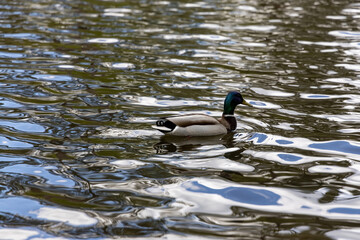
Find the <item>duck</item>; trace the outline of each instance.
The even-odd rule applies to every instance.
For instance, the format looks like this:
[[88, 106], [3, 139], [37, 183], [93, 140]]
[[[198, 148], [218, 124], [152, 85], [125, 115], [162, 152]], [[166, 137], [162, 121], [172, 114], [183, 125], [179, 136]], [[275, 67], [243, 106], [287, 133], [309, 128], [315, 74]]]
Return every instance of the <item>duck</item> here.
[[252, 107], [252, 105], [246, 101], [240, 93], [236, 91], [230, 91], [227, 95], [224, 101], [224, 106], [223, 113], [221, 118], [217, 118], [204, 114], [190, 114], [160, 118], [153, 127], [161, 132], [166, 135], [178, 136], [187, 137], [206, 137], [220, 135], [224, 135], [228, 133], [232, 132], [236, 129], [237, 125], [236, 119], [234, 115], [234, 111], [237, 105], [241, 104], [246, 105]]

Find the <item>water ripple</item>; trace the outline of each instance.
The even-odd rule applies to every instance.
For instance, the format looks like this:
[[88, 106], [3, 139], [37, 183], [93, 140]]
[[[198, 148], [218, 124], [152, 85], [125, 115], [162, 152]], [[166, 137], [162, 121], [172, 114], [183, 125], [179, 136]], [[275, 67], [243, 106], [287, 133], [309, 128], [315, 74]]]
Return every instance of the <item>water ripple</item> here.
[[[195, 178], [184, 182], [180, 184], [169, 185], [163, 188], [161, 192], [177, 199], [177, 201], [184, 203], [182, 213], [183, 214], [190, 211], [200, 212], [210, 214], [232, 214], [232, 206], [238, 206], [271, 212], [276, 212], [280, 211], [286, 213], [313, 215], [334, 219], [357, 219], [360, 213], [360, 209], [357, 206], [359, 199], [357, 198], [342, 203], [339, 201], [336, 203], [318, 205], [306, 196], [310, 194], [294, 192], [290, 189], [282, 189], [270, 187], [256, 187], [230, 183], [216, 179]], [[147, 191], [153, 193], [160, 193], [154, 188], [148, 188]], [[205, 200], [208, 204], [204, 205], [200, 203]], [[294, 204], [302, 201], [302, 204]]]
[[[360, 148], [359, 78], [360, 34], [359, 29], [360, 3], [320, 1], [309, 4], [302, 1], [139, 1], [117, 0], [97, 1], [23, 1], [13, 0], [0, 3], [0, 149], [0, 203], [3, 207], [0, 216], [0, 239], [99, 239], [118, 238], [153, 239], [308, 239], [310, 235], [313, 239], [357, 239], [359, 218]], [[234, 133], [206, 138], [173, 138], [151, 128], [159, 117], [196, 113], [221, 117], [225, 94], [235, 90], [241, 92], [252, 108], [240, 105], [236, 109], [237, 128]]]

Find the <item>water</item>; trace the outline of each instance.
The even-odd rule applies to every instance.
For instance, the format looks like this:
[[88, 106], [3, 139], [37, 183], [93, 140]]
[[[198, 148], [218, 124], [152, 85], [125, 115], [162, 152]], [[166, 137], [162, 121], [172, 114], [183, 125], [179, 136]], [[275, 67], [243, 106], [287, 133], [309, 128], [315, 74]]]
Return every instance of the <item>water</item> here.
[[[360, 4], [349, 1], [198, 1], [107, 1], [85, 0], [65, 1], [41, 0], [23, 1], [2, 1], [0, 10], [0, 239], [72, 239], [76, 238], [99, 239], [113, 238], [160, 239], [357, 239], [360, 231], [360, 93]], [[199, 112], [215, 116], [221, 115], [224, 96], [231, 90], [241, 91], [254, 108], [237, 107], [238, 130], [228, 136], [208, 138], [165, 138], [151, 127], [157, 118], [169, 115]]]

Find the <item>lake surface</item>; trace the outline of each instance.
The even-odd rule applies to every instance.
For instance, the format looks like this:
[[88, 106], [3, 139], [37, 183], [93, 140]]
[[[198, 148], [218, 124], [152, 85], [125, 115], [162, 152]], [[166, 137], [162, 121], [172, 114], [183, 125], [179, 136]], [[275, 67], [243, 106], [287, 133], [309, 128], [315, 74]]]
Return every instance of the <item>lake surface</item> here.
[[[360, 227], [360, 2], [331, 0], [308, 1], [212, 0], [202, 1], [56, 0], [13, 0], [0, 3], [0, 239], [106, 239], [117, 238], [146, 239], [358, 239]], [[208, 138], [165, 138], [150, 126], [160, 117], [197, 112], [221, 117], [224, 96], [231, 90], [241, 91], [245, 99], [256, 107], [239, 106], [236, 111], [238, 128], [232, 135]]]

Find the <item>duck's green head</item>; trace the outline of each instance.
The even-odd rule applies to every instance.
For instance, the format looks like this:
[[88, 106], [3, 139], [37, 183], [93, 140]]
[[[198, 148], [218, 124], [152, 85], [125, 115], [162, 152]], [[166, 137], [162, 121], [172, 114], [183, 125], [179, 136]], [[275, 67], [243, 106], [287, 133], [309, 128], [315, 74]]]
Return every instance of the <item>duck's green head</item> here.
[[238, 104], [242, 104], [250, 106], [252, 106], [252, 105], [245, 101], [240, 93], [235, 91], [230, 91], [232, 92], [229, 92], [225, 99], [224, 104], [224, 110], [223, 114], [226, 115], [233, 115], [235, 109]]

